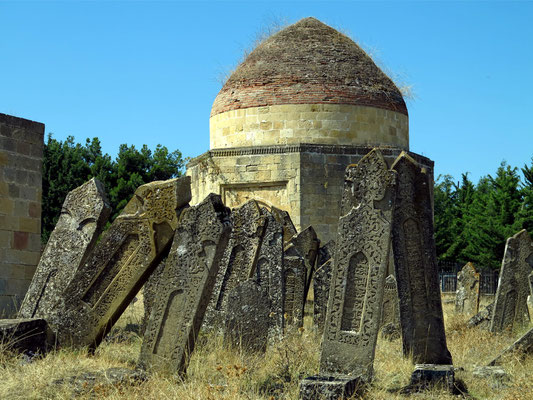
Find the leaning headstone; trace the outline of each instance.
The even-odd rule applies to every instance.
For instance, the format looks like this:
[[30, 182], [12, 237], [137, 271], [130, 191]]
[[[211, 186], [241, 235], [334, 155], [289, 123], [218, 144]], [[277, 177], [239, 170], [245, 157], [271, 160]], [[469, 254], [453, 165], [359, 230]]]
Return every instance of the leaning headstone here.
[[166, 259], [163, 259], [154, 270], [144, 285], [142, 289], [143, 299], [143, 304], [144, 312], [140, 327], [140, 332], [144, 334], [151, 312], [158, 288], [165, 266]]
[[281, 210], [275, 207], [271, 207], [271, 212], [274, 217], [278, 223], [282, 226], [283, 230], [283, 239], [284, 243], [288, 243], [293, 236], [297, 234], [297, 232], [288, 212], [283, 210]]
[[398, 173], [398, 181], [393, 218], [393, 250], [400, 303], [400, 313], [404, 354], [407, 356], [412, 354], [414, 361], [421, 364], [452, 364], [452, 357], [447, 348], [439, 284], [434, 236], [432, 201], [431, 194], [431, 180], [425, 170], [421, 170], [417, 163], [407, 153], [402, 152], [392, 165], [392, 169]]
[[325, 322], [329, 292], [332, 266], [333, 262], [332, 255], [334, 251], [335, 242], [332, 240], [319, 249], [317, 259], [317, 267], [313, 276], [313, 287], [314, 299], [313, 308], [314, 306], [313, 321], [315, 326], [319, 332], [323, 332], [324, 322]]
[[269, 301], [268, 295], [265, 289], [252, 280], [249, 280], [240, 284], [231, 291], [228, 296], [228, 308], [226, 312], [225, 328], [224, 339], [234, 347], [250, 352], [264, 352], [267, 346], [269, 329], [271, 323]]
[[[258, 253], [256, 269], [253, 279], [267, 295], [268, 299], [269, 315], [270, 321], [268, 325], [268, 332], [269, 340], [273, 341], [281, 338], [284, 330], [284, 298], [285, 294], [284, 287], [283, 241], [283, 228], [268, 210], [262, 208], [262, 212], [266, 219], [266, 226], [263, 239]], [[246, 307], [245, 302], [240, 307]]]
[[91, 251], [109, 216], [111, 211], [103, 186], [99, 181], [94, 178], [68, 193], [63, 204], [60, 216], [43, 252], [29, 288], [19, 311], [19, 318], [49, 318], [57, 312], [57, 307], [63, 292], [80, 266], [84, 263], [88, 255]]
[[397, 286], [396, 278], [392, 275], [388, 275], [386, 279], [384, 289], [384, 293], [382, 307], [381, 322], [380, 327], [388, 324], [392, 324], [399, 325], [399, 302]]
[[232, 210], [233, 228], [227, 247], [224, 252], [217, 275], [212, 295], [206, 313], [204, 321], [204, 328], [220, 328], [224, 325], [227, 297], [228, 293], [239, 284], [253, 277], [255, 271], [258, 254], [264, 234], [266, 219], [255, 200], [250, 200], [243, 205]]
[[36, 353], [43, 353], [46, 351], [47, 333], [47, 324], [45, 320], [40, 318], [24, 318], [22, 319], [0, 319], [0, 352], [13, 351], [25, 353], [29, 355]]
[[522, 356], [529, 354], [533, 352], [533, 328], [529, 330], [511, 345], [503, 351], [493, 360], [487, 365], [491, 366], [498, 365], [505, 357], [511, 354]]
[[178, 216], [191, 199], [190, 184], [190, 176], [166, 181], [157, 181], [140, 186], [126, 206], [97, 244], [85, 263], [78, 270], [65, 290], [61, 310], [53, 320], [47, 320], [56, 334], [60, 345], [87, 346], [95, 348], [117, 320], [157, 265], [168, 252], [178, 221]]
[[[344, 196], [342, 209], [348, 212], [339, 219], [338, 231], [328, 307], [321, 351], [319, 376], [305, 379], [300, 385], [302, 395], [306, 399], [318, 399], [317, 394], [332, 386], [332, 382], [336, 382], [335, 386], [344, 392], [348, 382], [355, 385], [370, 381], [372, 375], [376, 341], [378, 335], [391, 236], [391, 224], [396, 180], [395, 173], [388, 170], [387, 166], [380, 152], [375, 149], [361, 159], [359, 164], [349, 166], [346, 171], [345, 184], [353, 189], [348, 196]], [[349, 397], [353, 393], [342, 393], [342, 396]], [[327, 394], [326, 399], [336, 398]]]
[[492, 318], [492, 315], [494, 307], [494, 303], [491, 303], [484, 308], [475, 315], [469, 319], [467, 325], [469, 328], [478, 327], [482, 329], [489, 329]]
[[306, 283], [304, 297], [307, 298], [307, 294], [309, 289], [320, 242], [317, 237], [316, 233], [312, 226], [309, 226], [298, 234], [292, 237], [285, 247], [284, 251], [286, 256], [293, 257], [302, 257], [304, 261], [306, 269]]
[[156, 296], [145, 332], [138, 365], [143, 369], [171, 375], [184, 375], [197, 338], [208, 302], [211, 296], [215, 278], [219, 268], [219, 263], [227, 244], [231, 232], [230, 210], [223, 205], [219, 195], [210, 194], [202, 203], [183, 211], [174, 238], [157, 290]]
[[500, 332], [508, 328], [519, 327], [529, 322], [530, 319], [527, 307], [527, 297], [530, 293], [529, 282], [529, 276], [533, 270], [533, 243], [527, 231], [523, 230], [513, 236], [507, 239], [499, 277], [499, 281], [495, 299], [494, 310], [490, 328], [491, 332]]
[[455, 312], [469, 315], [473, 315], [477, 314], [479, 310], [480, 292], [480, 274], [476, 272], [474, 265], [470, 262], [468, 262], [457, 275], [457, 288], [455, 302]]
[[304, 259], [298, 256], [284, 256], [284, 280], [283, 285], [285, 293], [284, 294], [284, 313], [286, 325], [292, 326], [298, 328], [302, 327], [303, 325], [305, 298], [305, 290], [307, 274], [307, 270]]
[[530, 320], [533, 320], [533, 273], [531, 273], [528, 277], [529, 285], [530, 289], [530, 293], [527, 298], [527, 304]]

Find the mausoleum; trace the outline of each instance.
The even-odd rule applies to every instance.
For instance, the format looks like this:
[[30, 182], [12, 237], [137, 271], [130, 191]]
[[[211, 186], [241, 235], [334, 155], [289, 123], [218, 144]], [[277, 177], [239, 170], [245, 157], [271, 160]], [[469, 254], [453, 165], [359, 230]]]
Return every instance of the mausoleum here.
[[[210, 150], [191, 161], [187, 166], [187, 173], [192, 179], [192, 204], [200, 203], [210, 192], [219, 193], [227, 206], [236, 207], [253, 198], [268, 206], [273, 206], [288, 211], [298, 231], [312, 224], [323, 243], [336, 236], [344, 174], [347, 165], [355, 163], [374, 147], [379, 147], [389, 166], [402, 150], [409, 151], [409, 121], [407, 108], [400, 90], [356, 43], [346, 36], [314, 18], [305, 18], [263, 41], [235, 70], [218, 94], [212, 107], [210, 119]], [[432, 174], [433, 162], [425, 157], [408, 153]]]

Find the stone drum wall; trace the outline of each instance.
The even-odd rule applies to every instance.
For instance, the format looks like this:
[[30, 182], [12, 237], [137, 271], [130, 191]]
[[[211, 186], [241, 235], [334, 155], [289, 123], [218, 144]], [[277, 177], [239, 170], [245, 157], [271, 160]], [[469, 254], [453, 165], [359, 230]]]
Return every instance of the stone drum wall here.
[[41, 208], [42, 178], [41, 174], [42, 164], [44, 124], [0, 113], [0, 316], [4, 317], [13, 315], [25, 295], [34, 273], [40, 256]]

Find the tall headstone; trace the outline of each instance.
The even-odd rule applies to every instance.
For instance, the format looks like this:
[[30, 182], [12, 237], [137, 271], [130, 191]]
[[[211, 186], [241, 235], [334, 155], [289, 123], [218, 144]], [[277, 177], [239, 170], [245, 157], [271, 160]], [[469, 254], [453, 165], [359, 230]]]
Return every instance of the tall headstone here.
[[389, 324], [399, 325], [400, 320], [399, 313], [399, 301], [396, 278], [392, 275], [388, 275], [386, 279], [384, 289], [384, 294], [383, 298], [382, 309], [381, 322], [380, 327]]
[[307, 294], [309, 289], [320, 242], [317, 237], [316, 233], [312, 226], [310, 226], [305, 229], [291, 238], [285, 248], [285, 255], [291, 257], [296, 257], [300, 256], [304, 261], [306, 272], [306, 284], [304, 297], [307, 298]]
[[19, 318], [49, 318], [56, 312], [63, 292], [80, 266], [85, 262], [105, 224], [111, 211], [103, 186], [99, 181], [94, 178], [68, 193], [63, 204], [60, 216], [44, 250], [29, 288], [19, 311]]
[[280, 339], [284, 329], [284, 295], [285, 297], [284, 282], [283, 245], [283, 228], [268, 210], [263, 209], [261, 210], [266, 219], [266, 226], [263, 239], [258, 253], [256, 269], [253, 279], [261, 288], [266, 294], [268, 298], [269, 315], [268, 332], [268, 336], [270, 340]]
[[346, 389], [353, 380], [366, 381], [370, 380], [373, 373], [373, 363], [381, 316], [384, 285], [386, 276], [391, 236], [391, 223], [396, 181], [395, 173], [389, 170], [379, 150], [374, 149], [360, 160], [360, 164], [348, 166], [345, 177], [345, 189], [342, 208], [346, 213], [340, 217], [327, 313], [321, 352], [319, 377], [308, 378], [300, 384], [300, 394], [305, 399], [315, 399], [321, 396], [328, 398], [338, 398], [338, 393], [330, 389], [332, 380], [337, 382], [336, 389], [341, 388], [342, 396], [349, 397], [352, 393], [346, 393]]
[[223, 205], [219, 195], [210, 194], [203, 202], [196, 206], [184, 210], [180, 218], [176, 233], [158, 285], [155, 298], [144, 336], [139, 362], [140, 367], [144, 369], [174, 375], [184, 375], [197, 338], [212, 290], [221, 259], [229, 238], [231, 229], [230, 210]]
[[332, 239], [318, 250], [317, 263], [317, 267], [313, 276], [313, 289], [314, 299], [313, 308], [314, 306], [313, 321], [315, 326], [319, 332], [323, 331], [324, 324], [326, 315], [328, 298], [330, 286], [331, 274], [333, 260], [332, 256], [334, 251], [335, 243]]
[[457, 287], [455, 303], [455, 311], [458, 313], [463, 313], [472, 316], [479, 312], [480, 290], [480, 274], [476, 272], [474, 265], [470, 262], [468, 262], [457, 275]]
[[271, 212], [274, 217], [278, 223], [282, 226], [283, 230], [283, 239], [284, 243], [288, 243], [293, 236], [297, 234], [297, 231], [292, 221], [288, 212], [283, 210], [281, 210], [275, 207], [271, 207]]
[[53, 320], [48, 320], [61, 345], [85, 346], [96, 347], [117, 320], [144, 283], [155, 267], [168, 252], [182, 209], [187, 207], [191, 197], [189, 176], [165, 181], [158, 181], [140, 186], [126, 206], [97, 244], [85, 264], [81, 265], [64, 292], [62, 309]]
[[223, 255], [210, 302], [204, 320], [204, 327], [209, 328], [222, 327], [224, 323], [227, 298], [229, 292], [239, 284], [253, 277], [255, 270], [260, 247], [263, 239], [266, 223], [266, 218], [255, 200], [251, 200], [232, 211], [233, 223], [233, 229], [226, 249]]
[[527, 307], [527, 297], [530, 293], [529, 282], [529, 276], [533, 270], [533, 244], [531, 238], [526, 230], [521, 231], [507, 239], [499, 277], [499, 282], [496, 294], [493, 314], [490, 328], [491, 332], [500, 332], [507, 328], [517, 327], [529, 322], [529, 315]]
[[305, 298], [305, 291], [307, 279], [307, 269], [303, 257], [297, 256], [288, 256], [284, 255], [284, 301], [285, 323], [288, 325], [299, 328], [303, 326]]
[[393, 249], [400, 302], [400, 313], [404, 355], [412, 354], [415, 362], [421, 364], [452, 364], [451, 355], [447, 348], [439, 284], [434, 234], [430, 176], [407, 154], [402, 152], [392, 165], [392, 170], [397, 171], [398, 179], [395, 207], [393, 213]]

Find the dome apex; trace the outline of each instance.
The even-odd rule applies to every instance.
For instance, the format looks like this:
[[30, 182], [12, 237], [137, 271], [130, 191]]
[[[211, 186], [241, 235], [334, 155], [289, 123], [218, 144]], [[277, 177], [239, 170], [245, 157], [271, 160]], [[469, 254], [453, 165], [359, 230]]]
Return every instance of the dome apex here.
[[227, 111], [253, 107], [289, 104], [342, 104], [368, 106], [394, 111], [407, 115], [407, 109], [401, 93], [391, 79], [385, 75], [366, 53], [351, 39], [313, 17], [307, 17], [273, 35], [261, 43], [237, 68], [227, 81], [217, 96], [212, 108], [211, 117]]

